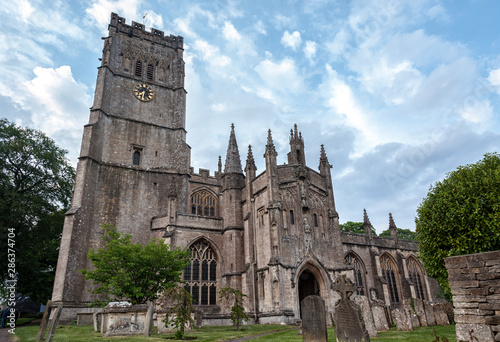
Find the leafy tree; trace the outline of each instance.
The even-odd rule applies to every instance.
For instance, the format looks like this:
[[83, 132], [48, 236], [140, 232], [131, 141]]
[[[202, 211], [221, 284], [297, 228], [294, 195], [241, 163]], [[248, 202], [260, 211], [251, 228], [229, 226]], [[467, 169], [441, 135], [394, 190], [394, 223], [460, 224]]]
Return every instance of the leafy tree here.
[[168, 324], [173, 324], [176, 329], [176, 332], [174, 336], [175, 339], [184, 339], [185, 335], [185, 330], [189, 325], [193, 325], [193, 320], [192, 315], [195, 311], [193, 304], [193, 299], [191, 294], [178, 285], [169, 289], [161, 296], [159, 300], [162, 307], [167, 312], [163, 321], [168, 328]]
[[[58, 250], [64, 219], [64, 209], [68, 209], [75, 173], [74, 169], [65, 157], [66, 151], [60, 148], [42, 132], [28, 128], [19, 127], [5, 119], [0, 119], [0, 284], [10, 279], [7, 266], [9, 248], [15, 252], [15, 274], [17, 281], [17, 292], [28, 295], [32, 301], [45, 302], [51, 295], [58, 255]], [[8, 232], [15, 232], [15, 238], [9, 239]]]
[[226, 300], [228, 302], [232, 301], [233, 303], [231, 310], [231, 314], [230, 316], [234, 326], [236, 326], [237, 330], [240, 330], [240, 326], [243, 321], [248, 321], [249, 319], [244, 310], [243, 303], [245, 295], [239, 290], [234, 289], [230, 287], [226, 287], [219, 290], [219, 295], [220, 299]]
[[89, 250], [88, 256], [94, 266], [92, 270], [84, 269], [80, 271], [87, 280], [93, 280], [95, 287], [91, 292], [95, 294], [103, 294], [118, 299], [128, 299], [134, 304], [141, 304], [157, 299], [160, 294], [169, 288], [174, 287], [179, 280], [184, 267], [188, 265], [189, 252], [178, 248], [171, 250], [169, 245], [155, 239], [144, 245], [131, 243], [131, 234], [120, 234], [112, 225], [103, 225], [103, 238], [105, 245], [103, 249]]
[[429, 192], [417, 209], [416, 225], [419, 242], [420, 255], [429, 275], [437, 279], [446, 294], [450, 295], [447, 273], [444, 262], [445, 257], [476, 253], [500, 249], [500, 157], [497, 153], [485, 154], [484, 158], [476, 163], [458, 167], [455, 171], [448, 173], [445, 179], [430, 187]]
[[[401, 239], [413, 241], [417, 241], [417, 233], [409, 229], [397, 228], [397, 235], [399, 239]], [[391, 236], [390, 231], [390, 229], [386, 229], [378, 236], [385, 237], [389, 237]]]
[[[343, 224], [339, 224], [340, 230], [344, 232], [350, 232], [360, 234], [365, 234], [364, 226], [363, 222], [359, 222], [347, 221], [347, 222]], [[376, 231], [372, 225], [371, 228], [373, 236], [376, 236]]]

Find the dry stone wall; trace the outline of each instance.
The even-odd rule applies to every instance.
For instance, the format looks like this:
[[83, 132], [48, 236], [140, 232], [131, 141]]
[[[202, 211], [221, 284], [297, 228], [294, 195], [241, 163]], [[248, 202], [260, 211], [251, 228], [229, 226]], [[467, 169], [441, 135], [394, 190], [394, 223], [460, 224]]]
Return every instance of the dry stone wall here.
[[455, 320], [456, 324], [457, 341], [500, 341], [500, 250], [490, 252], [459, 256], [451, 257], [445, 259], [449, 282], [453, 296]]

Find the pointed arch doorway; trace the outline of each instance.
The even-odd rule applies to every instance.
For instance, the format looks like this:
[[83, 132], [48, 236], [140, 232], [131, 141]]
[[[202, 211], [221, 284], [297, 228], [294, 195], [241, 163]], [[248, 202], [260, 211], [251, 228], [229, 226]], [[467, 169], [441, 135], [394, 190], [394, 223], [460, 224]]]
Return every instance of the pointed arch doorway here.
[[300, 274], [298, 284], [299, 306], [299, 316], [301, 316], [301, 308], [302, 300], [308, 296], [315, 295], [320, 296], [320, 286], [318, 281], [313, 273], [308, 269], [306, 269]]

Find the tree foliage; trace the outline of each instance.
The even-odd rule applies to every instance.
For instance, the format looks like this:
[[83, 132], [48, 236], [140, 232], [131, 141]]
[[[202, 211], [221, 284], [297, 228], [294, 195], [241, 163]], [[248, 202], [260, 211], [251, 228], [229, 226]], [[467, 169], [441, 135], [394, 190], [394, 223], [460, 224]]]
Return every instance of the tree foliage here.
[[174, 336], [175, 339], [184, 339], [185, 335], [185, 330], [189, 325], [193, 326], [193, 320], [192, 315], [195, 311], [193, 304], [193, 298], [191, 294], [178, 285], [167, 290], [159, 299], [159, 305], [167, 312], [163, 321], [167, 327], [171, 323], [176, 328], [176, 332]]
[[497, 153], [485, 154], [483, 159], [474, 164], [459, 167], [454, 171], [448, 173], [446, 178], [432, 186], [427, 195], [417, 209], [416, 225], [419, 242], [420, 255], [429, 275], [437, 279], [446, 293], [450, 294], [447, 271], [444, 262], [445, 257], [476, 253], [500, 249], [500, 157]]
[[[343, 224], [339, 224], [340, 230], [344, 232], [350, 232], [360, 234], [365, 234], [364, 226], [363, 222], [359, 222], [347, 221], [347, 222]], [[373, 236], [376, 236], [376, 231], [375, 229], [372, 225], [371, 228]]]
[[[19, 127], [5, 119], [0, 119], [0, 283], [8, 279], [7, 266], [7, 257], [8, 247], [14, 245], [15, 255], [15, 268], [17, 280], [17, 292], [27, 295], [34, 301], [45, 302], [51, 295], [58, 255], [58, 250], [64, 219], [64, 209], [68, 208], [71, 195], [75, 172], [65, 157], [66, 151], [60, 148], [42, 132], [28, 128]], [[8, 229], [14, 229], [15, 239], [8, 240]]]
[[219, 290], [219, 295], [220, 299], [224, 300], [227, 302], [232, 302], [231, 310], [231, 314], [230, 316], [234, 326], [236, 326], [237, 330], [240, 330], [240, 326], [244, 321], [248, 321], [249, 318], [244, 311], [244, 305], [243, 307], [244, 297], [248, 297], [239, 290], [234, 289], [230, 287], [226, 287]]
[[[409, 229], [397, 228], [397, 235], [399, 239], [414, 241], [417, 241], [417, 233]], [[389, 237], [391, 236], [390, 231], [390, 229], [386, 229], [378, 236], [385, 237]]]
[[126, 299], [135, 304], [141, 304], [157, 299], [160, 294], [169, 288], [174, 287], [179, 280], [184, 267], [188, 265], [189, 251], [184, 251], [178, 248], [171, 250], [170, 246], [158, 240], [153, 240], [143, 246], [139, 243], [131, 243], [131, 234], [120, 234], [112, 225], [103, 225], [103, 232], [104, 248], [95, 250], [89, 250], [88, 255], [94, 267], [90, 270], [86, 269], [80, 270], [86, 279], [92, 280], [95, 287], [91, 292], [95, 294], [106, 294], [109, 300], [114, 299]]

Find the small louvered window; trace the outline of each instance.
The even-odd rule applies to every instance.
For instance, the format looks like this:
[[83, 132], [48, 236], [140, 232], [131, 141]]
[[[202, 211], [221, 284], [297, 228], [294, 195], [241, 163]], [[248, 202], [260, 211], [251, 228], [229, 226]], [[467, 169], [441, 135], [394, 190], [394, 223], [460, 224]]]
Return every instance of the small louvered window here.
[[152, 64], [148, 64], [147, 69], [147, 79], [151, 81], [153, 80], [154, 70], [154, 68]]
[[136, 60], [135, 71], [135, 76], [140, 77], [142, 76], [142, 63], [139, 59], [137, 62]]

